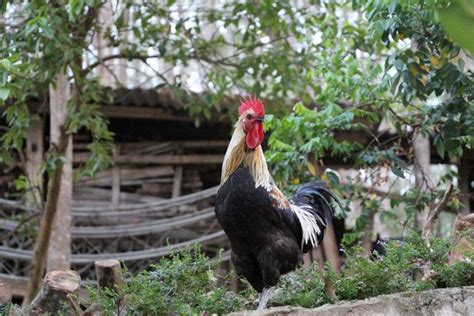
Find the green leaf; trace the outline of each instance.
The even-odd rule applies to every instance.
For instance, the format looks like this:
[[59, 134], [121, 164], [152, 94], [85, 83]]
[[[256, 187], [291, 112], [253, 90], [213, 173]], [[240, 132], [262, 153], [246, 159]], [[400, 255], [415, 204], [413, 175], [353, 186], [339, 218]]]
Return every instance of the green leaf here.
[[7, 100], [8, 96], [9, 98], [10, 90], [8, 88], [4, 87], [0, 87], [0, 100], [3, 101]]
[[401, 178], [405, 178], [405, 176], [403, 170], [400, 169], [395, 167], [392, 167], [391, 170], [395, 175]]
[[474, 53], [474, 42], [473, 38], [474, 26], [474, 5], [473, 1], [460, 0], [456, 1], [453, 1], [449, 7], [437, 10], [441, 22], [447, 34], [463, 48], [467, 49], [472, 53]]
[[441, 158], [444, 159], [445, 151], [445, 146], [443, 140], [440, 138], [438, 138], [436, 142], [435, 140], [435, 146], [438, 153]]

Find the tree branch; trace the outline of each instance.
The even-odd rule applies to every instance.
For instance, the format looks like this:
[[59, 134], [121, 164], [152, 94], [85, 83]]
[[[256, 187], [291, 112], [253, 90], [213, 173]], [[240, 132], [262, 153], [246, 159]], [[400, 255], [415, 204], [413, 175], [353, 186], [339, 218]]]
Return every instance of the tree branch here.
[[158, 58], [162, 56], [158, 55], [144, 55], [142, 54], [132, 55], [125, 53], [117, 53], [119, 54], [115, 54], [104, 57], [100, 59], [96, 62], [91, 64], [85, 68], [81, 71], [81, 75], [84, 76], [86, 75], [96, 67], [102, 64], [106, 61], [116, 59], [127, 59], [129, 60], [134, 59], [138, 59], [146, 63], [146, 60], [150, 58]]
[[429, 236], [431, 232], [431, 230], [439, 215], [449, 201], [449, 198], [453, 190], [453, 184], [449, 183], [447, 190], [445, 192], [441, 201], [436, 208], [430, 210], [429, 215], [428, 213], [428, 218], [422, 232], [422, 236], [423, 238], [429, 247]]

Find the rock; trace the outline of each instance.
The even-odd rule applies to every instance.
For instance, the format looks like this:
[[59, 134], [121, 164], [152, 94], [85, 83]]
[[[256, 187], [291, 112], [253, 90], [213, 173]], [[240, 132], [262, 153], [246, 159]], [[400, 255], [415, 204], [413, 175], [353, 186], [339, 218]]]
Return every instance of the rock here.
[[261, 314], [255, 311], [244, 311], [231, 314], [235, 316], [240, 315], [307, 315], [330, 316], [341, 316], [345, 315], [358, 316], [383, 316], [388, 315], [392, 316], [417, 315], [444, 316], [444, 315], [457, 316], [474, 315], [474, 286], [456, 288], [438, 289], [415, 293], [400, 293], [388, 295], [383, 295], [363, 300], [342, 302], [335, 304], [329, 304], [313, 309], [308, 309], [296, 307], [277, 307], [266, 310]]

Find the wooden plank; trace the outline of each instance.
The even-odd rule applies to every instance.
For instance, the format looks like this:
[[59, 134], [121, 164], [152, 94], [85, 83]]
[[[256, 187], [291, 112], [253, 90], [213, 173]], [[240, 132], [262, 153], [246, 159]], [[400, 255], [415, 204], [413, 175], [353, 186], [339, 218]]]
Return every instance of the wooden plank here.
[[[162, 120], [184, 122], [194, 122], [194, 119], [185, 113], [182, 115], [175, 114], [175, 109], [166, 109], [155, 107], [151, 107], [127, 105], [100, 105], [98, 108], [101, 113], [108, 117], [113, 118], [139, 119], [156, 120]], [[28, 107], [32, 113], [49, 113], [50, 111], [49, 106], [44, 106], [42, 102], [29, 102]]]
[[131, 206], [120, 206], [116, 208], [102, 208], [78, 207], [73, 209], [74, 216], [81, 217], [108, 217], [119, 216], [117, 217], [130, 216], [143, 215], [150, 212], [157, 213], [175, 206], [181, 206], [203, 200], [211, 197], [215, 195], [219, 186], [216, 186], [208, 189], [171, 199], [165, 200], [161, 200], [156, 202]]
[[[152, 259], [166, 256], [174, 252], [182, 250], [199, 243], [204, 246], [210, 244], [219, 243], [227, 239], [224, 231], [220, 230], [198, 238], [174, 244], [156, 248], [124, 252], [110, 253], [84, 254], [73, 254], [71, 262], [73, 264], [87, 264], [92, 263], [98, 260], [105, 260], [114, 259], [122, 261], [131, 261]], [[34, 251], [0, 246], [0, 256], [6, 258], [25, 261], [31, 261]]]
[[[126, 180], [140, 180], [146, 178], [153, 178], [157, 177], [170, 176], [174, 174], [173, 166], [161, 166], [159, 167], [137, 168], [123, 167], [119, 168], [121, 169], [120, 176], [123, 183], [125, 179]], [[107, 186], [111, 185], [113, 176], [113, 169], [106, 170], [96, 173], [95, 177], [89, 177], [81, 179], [76, 185], [93, 185], [100, 186], [107, 185]]]
[[[111, 190], [107, 189], [92, 187], [74, 187], [73, 197], [74, 195], [73, 203], [79, 203], [79, 205], [85, 205], [83, 200], [87, 200], [91, 202], [103, 202], [110, 203], [112, 194]], [[125, 192], [120, 192], [120, 199], [122, 203], [143, 203], [156, 202], [164, 199], [160, 198], [138, 194]]]
[[155, 120], [163, 120], [185, 122], [192, 122], [194, 121], [193, 117], [177, 115], [173, 113], [175, 111], [166, 110], [159, 108], [152, 107], [132, 106], [123, 105], [117, 106], [109, 106], [100, 106], [99, 110], [106, 116], [114, 118], [140, 119]]
[[[147, 164], [170, 165], [197, 164], [221, 164], [225, 155], [215, 154], [202, 155], [198, 154], [189, 154], [187, 155], [139, 155], [141, 156], [135, 155], [119, 156], [115, 157], [114, 164], [135, 164], [140, 165]], [[73, 160], [74, 163], [85, 163], [89, 159], [90, 155], [89, 153], [79, 153], [74, 155]]]
[[[133, 150], [144, 149], [148, 147], [161, 145], [164, 148], [173, 148], [194, 149], [223, 148], [228, 147], [229, 139], [223, 140], [204, 140], [182, 141], [174, 141], [160, 142], [150, 141], [128, 142], [122, 142], [118, 144], [122, 148], [127, 151]], [[74, 150], [87, 150], [88, 142], [82, 143], [75, 143]]]

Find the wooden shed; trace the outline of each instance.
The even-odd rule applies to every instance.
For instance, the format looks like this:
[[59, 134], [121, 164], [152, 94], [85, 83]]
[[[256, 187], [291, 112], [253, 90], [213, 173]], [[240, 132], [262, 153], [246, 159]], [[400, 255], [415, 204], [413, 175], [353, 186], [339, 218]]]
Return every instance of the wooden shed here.
[[[109, 129], [115, 134], [116, 149], [113, 166], [106, 170], [98, 172], [94, 177], [85, 177], [74, 184], [72, 210], [73, 219], [71, 267], [79, 272], [84, 279], [93, 278], [93, 264], [95, 260], [115, 258], [126, 262], [129, 270], [133, 272], [141, 271], [160, 257], [200, 242], [204, 251], [212, 256], [228, 244], [214, 217], [213, 198], [220, 180], [221, 164], [231, 132], [231, 123], [218, 118], [207, 120], [198, 126], [185, 110], [183, 105], [169, 91], [117, 89], [113, 91], [113, 101], [109, 104], [100, 105], [99, 109], [110, 121]], [[22, 234], [17, 234], [17, 227], [24, 219], [38, 211], [37, 206], [22, 198], [12, 195], [13, 180], [17, 174], [19, 161], [16, 165], [2, 166], [0, 174], [0, 228], [5, 234], [0, 247], [0, 275], [12, 284], [15, 296], [23, 294], [31, 258], [35, 223], [31, 221], [21, 227]], [[30, 129], [26, 151], [27, 170], [35, 185], [42, 185], [44, 179], [37, 176], [49, 140], [48, 103], [34, 99], [28, 106], [45, 118], [34, 122]], [[81, 131], [73, 138], [73, 166], [77, 167], [84, 163], [90, 156], [87, 146], [91, 136]]]

